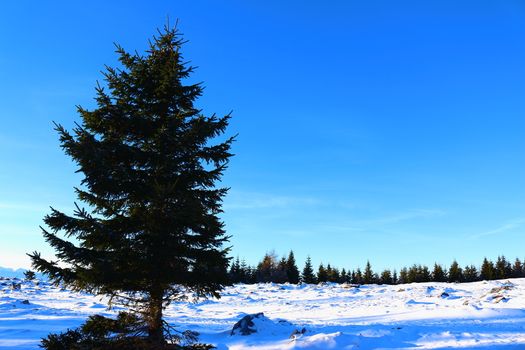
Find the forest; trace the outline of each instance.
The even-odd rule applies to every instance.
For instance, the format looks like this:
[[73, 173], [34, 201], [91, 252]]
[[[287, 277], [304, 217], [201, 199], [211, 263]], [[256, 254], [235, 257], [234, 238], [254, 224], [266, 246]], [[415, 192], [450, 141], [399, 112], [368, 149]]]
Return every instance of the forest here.
[[273, 252], [266, 253], [260, 262], [255, 266], [248, 265], [245, 260], [238, 257], [232, 260], [229, 269], [228, 275], [231, 283], [243, 283], [247, 284], [258, 283], [289, 283], [293, 284], [304, 283], [347, 283], [359, 285], [366, 284], [385, 284], [389, 285], [396, 284], [427, 282], [447, 282], [456, 283], [525, 277], [525, 262], [517, 258], [512, 262], [503, 255], [499, 256], [495, 262], [485, 258], [479, 267], [471, 264], [463, 267], [455, 260], [450, 264], [448, 268], [435, 262], [431, 269], [427, 265], [414, 264], [409, 267], [403, 267], [398, 271], [394, 269], [386, 269], [375, 272], [369, 260], [363, 268], [348, 269], [335, 267], [329, 263], [325, 264], [321, 263], [315, 270], [310, 259], [309, 255], [301, 271], [296, 262], [294, 252], [290, 251], [287, 257], [280, 258]]

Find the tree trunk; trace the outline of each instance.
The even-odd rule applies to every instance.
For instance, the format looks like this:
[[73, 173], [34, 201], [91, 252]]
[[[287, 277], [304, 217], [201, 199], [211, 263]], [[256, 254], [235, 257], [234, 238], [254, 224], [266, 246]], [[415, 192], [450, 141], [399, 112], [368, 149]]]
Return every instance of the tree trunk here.
[[148, 320], [148, 339], [153, 343], [159, 345], [164, 345], [165, 341], [163, 332], [162, 315], [163, 309], [162, 311], [163, 302], [162, 295], [163, 293], [157, 290], [150, 292], [150, 298], [149, 309], [147, 310]]

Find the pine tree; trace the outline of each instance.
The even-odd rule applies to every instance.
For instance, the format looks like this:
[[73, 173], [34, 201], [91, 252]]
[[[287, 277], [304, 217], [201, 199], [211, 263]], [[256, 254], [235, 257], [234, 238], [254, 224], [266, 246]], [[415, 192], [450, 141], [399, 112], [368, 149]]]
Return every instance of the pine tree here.
[[492, 262], [485, 257], [482, 264], [480, 271], [480, 279], [483, 280], [491, 280], [495, 278], [494, 270], [494, 266]]
[[310, 256], [307, 256], [304, 267], [302, 271], [301, 280], [303, 283], [312, 284], [317, 283], [316, 278], [314, 274], [313, 267], [312, 265]]
[[447, 280], [447, 278], [446, 274], [444, 270], [440, 264], [435, 263], [434, 266], [432, 274], [432, 281], [437, 282], [446, 282]]
[[249, 282], [250, 274], [250, 265], [249, 267], [244, 259], [242, 259], [240, 264], [239, 273], [239, 282], [244, 283], [251, 283]]
[[58, 261], [46, 260], [37, 252], [30, 254], [34, 268], [49, 276], [54, 283], [61, 283], [74, 289], [112, 297], [113, 301], [128, 301], [131, 310], [138, 310], [147, 325], [147, 337], [152, 344], [164, 344], [163, 309], [169, 302], [183, 297], [188, 290], [200, 297], [218, 297], [223, 285], [227, 283], [228, 250], [222, 246], [228, 239], [219, 215], [222, 211], [222, 200], [228, 189], [216, 187], [232, 155], [229, 150], [234, 139], [230, 138], [212, 144], [215, 138], [224, 134], [230, 117], [204, 116], [193, 104], [203, 91], [202, 85], [186, 83], [194, 69], [186, 65], [180, 51], [184, 41], [177, 29], [166, 26], [150, 43], [149, 49], [145, 54], [129, 53], [117, 45], [121, 68], [107, 68], [103, 76], [108, 88], [96, 87], [96, 109], [77, 108], [82, 120], [71, 132], [56, 123], [62, 149], [78, 164], [78, 172], [83, 174], [81, 186], [75, 189], [78, 198], [86, 208], [78, 205], [71, 216], [54, 209], [43, 219], [49, 229], [43, 229], [44, 238], [55, 250]]
[[469, 265], [464, 268], [463, 271], [464, 282], [473, 282], [478, 280], [478, 273], [477, 268], [473, 265]]
[[509, 263], [505, 257], [506, 256], [498, 256], [498, 258], [495, 265], [495, 278], [498, 279], [504, 279], [510, 277], [512, 274], [512, 268], [510, 262]]
[[298, 267], [297, 267], [293, 251], [291, 250], [288, 256], [286, 264], [287, 266], [287, 274], [288, 282], [294, 284], [298, 284], [299, 282], [299, 277], [300, 275]]
[[456, 282], [458, 283], [463, 281], [463, 273], [461, 267], [459, 267], [459, 265], [456, 260], [454, 260], [449, 269], [448, 276], [448, 281], [451, 282]]
[[398, 284], [402, 284], [409, 283], [408, 270], [406, 267], [404, 267], [400, 270], [399, 275], [399, 277], [397, 281]]
[[317, 275], [317, 280], [319, 283], [326, 282], [327, 282], [328, 278], [327, 272], [323, 264], [321, 263], [319, 264]]
[[387, 269], [384, 269], [380, 276], [380, 283], [383, 284], [393, 284], [393, 280], [391, 271]]
[[256, 272], [257, 278], [257, 282], [264, 282], [262, 283], [272, 282], [275, 276], [277, 269], [278, 262], [277, 261], [277, 257], [274, 251], [266, 253], [261, 262], [257, 266]]
[[363, 276], [361, 269], [358, 267], [355, 272], [354, 280], [353, 283], [358, 284], [360, 284], [359, 285], [364, 283]]
[[512, 277], [517, 278], [523, 277], [524, 273], [523, 265], [519, 258], [516, 258], [512, 269]]
[[287, 259], [284, 257], [282, 257], [279, 262], [273, 276], [272, 277], [272, 282], [277, 283], [284, 283], [288, 282]]
[[407, 277], [408, 279], [408, 283], [421, 282], [420, 277], [420, 275], [421, 265], [414, 264], [408, 269], [408, 273]]
[[398, 284], [398, 275], [396, 270], [394, 269], [393, 275], [392, 278], [392, 283], [394, 284]]
[[340, 273], [338, 269], [339, 268], [331, 267], [329, 263], [326, 270], [327, 274], [327, 280], [328, 282], [339, 283], [340, 277]]
[[26, 270], [24, 273], [24, 278], [29, 281], [35, 279], [36, 275], [34, 271], [30, 270]]
[[230, 282], [233, 283], [239, 283], [241, 280], [241, 271], [240, 260], [238, 256], [237, 257], [232, 263], [230, 267], [229, 274]]
[[374, 279], [374, 275], [372, 270], [371, 265], [369, 261], [367, 261], [364, 272], [363, 277], [363, 283], [366, 284], [371, 284], [375, 282]]
[[350, 281], [350, 277], [344, 267], [342, 270], [341, 270], [339, 283], [349, 283]]
[[418, 281], [421, 282], [430, 282], [432, 278], [431, 279], [431, 274], [427, 266], [423, 265], [424, 266], [419, 265], [418, 276]]

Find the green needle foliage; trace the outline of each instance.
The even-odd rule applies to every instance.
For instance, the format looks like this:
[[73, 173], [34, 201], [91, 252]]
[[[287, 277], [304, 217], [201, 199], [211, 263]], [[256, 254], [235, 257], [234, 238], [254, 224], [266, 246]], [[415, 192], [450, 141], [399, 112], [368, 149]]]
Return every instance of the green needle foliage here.
[[84, 177], [75, 192], [83, 206], [78, 204], [72, 216], [53, 209], [44, 219], [48, 229], [43, 229], [44, 238], [54, 249], [58, 261], [45, 260], [38, 252], [29, 254], [36, 269], [48, 275], [53, 282], [78, 290], [111, 296], [113, 302], [124, 303], [145, 321], [147, 328], [145, 337], [152, 343], [164, 344], [166, 337], [162, 314], [166, 305], [191, 293], [197, 297], [218, 297], [223, 285], [227, 284], [228, 249], [223, 246], [227, 239], [223, 223], [218, 216], [222, 211], [222, 200], [228, 189], [216, 187], [231, 158], [230, 148], [235, 137], [216, 139], [225, 133], [230, 117], [204, 116], [193, 104], [203, 91], [202, 84], [185, 84], [194, 69], [183, 61], [181, 49], [184, 42], [176, 28], [166, 26], [150, 43], [149, 50], [143, 55], [136, 53], [130, 54], [118, 45], [116, 50], [121, 64], [120, 68], [107, 67], [103, 74], [107, 87], [96, 86], [97, 109], [91, 110], [77, 107], [82, 120], [71, 132], [56, 124], [62, 149], [75, 161]]

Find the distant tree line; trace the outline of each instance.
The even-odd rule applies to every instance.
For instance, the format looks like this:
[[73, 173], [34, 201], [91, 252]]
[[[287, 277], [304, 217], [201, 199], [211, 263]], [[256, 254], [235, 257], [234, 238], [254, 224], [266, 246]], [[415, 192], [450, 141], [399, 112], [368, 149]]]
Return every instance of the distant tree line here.
[[321, 263], [315, 271], [310, 258], [308, 255], [301, 272], [298, 267], [292, 250], [287, 257], [279, 258], [274, 252], [266, 253], [261, 261], [255, 266], [251, 266], [238, 257], [232, 261], [229, 270], [229, 278], [232, 283], [243, 283], [247, 284], [271, 282], [278, 283], [320, 283], [324, 282], [362, 284], [398, 284], [418, 282], [464, 282], [525, 277], [525, 262], [517, 258], [512, 264], [505, 256], [499, 256], [495, 262], [485, 258], [479, 268], [473, 265], [461, 267], [455, 259], [448, 268], [436, 263], [430, 268], [424, 265], [416, 264], [409, 267], [404, 267], [398, 271], [389, 269], [378, 272], [372, 270], [371, 262], [367, 262], [363, 271], [359, 267], [354, 270], [339, 269], [328, 264]]

